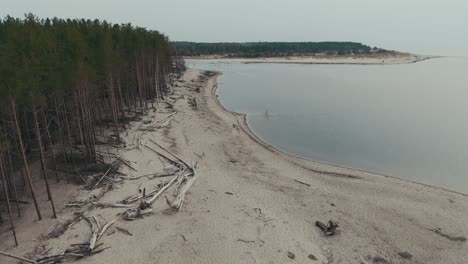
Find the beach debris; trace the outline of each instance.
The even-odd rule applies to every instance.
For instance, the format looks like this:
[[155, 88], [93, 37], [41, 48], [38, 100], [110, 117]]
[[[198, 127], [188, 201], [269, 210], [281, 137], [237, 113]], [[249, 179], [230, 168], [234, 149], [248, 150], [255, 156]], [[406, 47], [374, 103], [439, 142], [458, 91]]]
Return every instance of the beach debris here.
[[235, 195], [231, 192], [225, 192], [225, 194], [231, 195]]
[[181, 176], [183, 177], [179, 179], [179, 187], [177, 188], [176, 197], [174, 201], [171, 205], [171, 207], [180, 211], [183, 205], [186, 193], [193, 184], [197, 178], [197, 174], [196, 169], [197, 163], [192, 162], [192, 164], [190, 168], [191, 169], [191, 173], [187, 175]]
[[75, 217], [74, 217], [71, 219], [67, 220], [63, 223], [59, 223], [55, 226], [53, 230], [46, 235], [46, 238], [50, 239], [54, 238], [58, 238], [60, 236], [65, 233], [66, 230], [78, 222], [83, 218], [83, 212], [75, 212]]
[[169, 109], [174, 109], [174, 105], [166, 100], [165, 103], [166, 103], [166, 107], [164, 108]]
[[197, 98], [191, 97], [189, 98], [188, 99], [188, 103], [193, 109], [197, 110], [198, 108], [197, 102], [196, 99]]
[[158, 129], [168, 126], [174, 115], [178, 112], [174, 110], [167, 116], [162, 119], [155, 122], [153, 126], [149, 126], [144, 128], [139, 128], [136, 130], [143, 131], [155, 131]]
[[73, 244], [70, 248], [59, 254], [46, 256], [41, 257], [37, 258], [35, 262], [31, 262], [29, 263], [44, 264], [52, 264], [59, 263], [67, 261], [75, 260], [94, 255], [103, 251], [111, 247], [97, 249], [103, 245], [102, 243], [97, 245], [93, 251], [89, 250], [86, 243], [83, 244]]
[[288, 252], [287, 254], [288, 258], [293, 259], [295, 259], [295, 254], [289, 251]]
[[[141, 198], [140, 207], [127, 209], [123, 214], [123, 218], [127, 220], [134, 220], [144, 215], [152, 212], [151, 205], [152, 203], [174, 184], [177, 183], [177, 186], [174, 200], [170, 201], [166, 195], [166, 201], [169, 206], [180, 211], [184, 202], [186, 193], [193, 184], [197, 178], [197, 174], [196, 169], [197, 163], [192, 162], [192, 164], [190, 165], [150, 138], [149, 140], [154, 144], [169, 154], [167, 155], [162, 153], [144, 144], [144, 146], [169, 162], [173, 166], [175, 170], [170, 172], [176, 175], [169, 181], [163, 182], [158, 185], [158, 189], [152, 191], [146, 195], [144, 190], [143, 194], [139, 193], [135, 195], [128, 197], [122, 201], [122, 204], [126, 204], [131, 203]], [[145, 198], [149, 195], [149, 199]], [[173, 158], [169, 157], [170, 154]]]
[[121, 162], [129, 168], [134, 171], [137, 172], [137, 170], [133, 167], [126, 161], [119, 157], [116, 157], [118, 161], [119, 160]]
[[8, 253], [1, 251], [0, 250], [0, 255], [1, 255], [15, 259], [25, 262], [30, 263], [36, 263], [36, 261], [29, 259], [18, 256]]
[[385, 264], [389, 263], [386, 259], [380, 256], [375, 256], [372, 258], [370, 258], [370, 256], [368, 256], [368, 259], [371, 259], [374, 264], [375, 263], [381, 263]]
[[404, 259], [410, 259], [414, 256], [408, 252], [404, 251], [405, 252], [399, 252], [398, 255]]
[[170, 167], [166, 167], [163, 171], [154, 173], [137, 176], [128, 179], [131, 180], [136, 180], [145, 177], [149, 179], [153, 179], [158, 178], [167, 177], [175, 175], [176, 173], [180, 171], [180, 169], [179, 167], [171, 166]]
[[320, 221], [316, 221], [316, 226], [320, 228], [326, 236], [332, 236], [338, 233], [338, 232], [337, 228], [339, 227], [338, 223], [332, 220], [330, 220], [329, 219], [328, 224], [324, 224], [324, 223]]
[[319, 260], [314, 256], [316, 255], [310, 254], [308, 256], [309, 259], [316, 261]]
[[116, 226], [114, 228], [118, 231], [129, 236], [133, 236], [133, 234], [126, 229]]
[[152, 213], [152, 209], [150, 208], [142, 209], [139, 207], [137, 208], [132, 208], [127, 210], [124, 214], [124, 219], [127, 220], [135, 220], [138, 218], [142, 218], [144, 215]]
[[304, 182], [294, 179], [295, 182], [305, 185], [309, 187], [312, 185], [309, 184]]
[[437, 228], [432, 230], [430, 230], [437, 234], [445, 238], [446, 238], [451, 241], [460, 242], [466, 242], [467, 240], [467, 238], [463, 236], [453, 236], [446, 234], [442, 232], [441, 228]]
[[39, 257], [34, 261], [28, 263], [47, 264], [57, 263], [70, 260], [74, 260], [93, 255], [99, 253], [110, 247], [99, 249], [103, 244], [97, 244], [98, 240], [103, 236], [110, 226], [114, 224], [119, 218], [116, 218], [103, 224], [99, 220], [95, 215], [91, 217], [81, 216], [90, 224], [91, 230], [91, 236], [88, 242], [83, 243], [79, 244], [72, 244], [70, 248], [59, 254]]

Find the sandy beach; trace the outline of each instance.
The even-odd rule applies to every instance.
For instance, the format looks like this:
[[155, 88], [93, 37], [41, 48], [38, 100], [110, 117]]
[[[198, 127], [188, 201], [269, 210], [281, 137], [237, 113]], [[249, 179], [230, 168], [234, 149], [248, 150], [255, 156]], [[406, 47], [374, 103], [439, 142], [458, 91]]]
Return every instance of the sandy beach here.
[[435, 56], [418, 55], [407, 53], [399, 53], [395, 54], [375, 54], [354, 56], [322, 55], [310, 56], [306, 55], [300, 56], [271, 57], [251, 58], [234, 58], [218, 55], [205, 56], [189, 57], [185, 57], [186, 60], [197, 60], [219, 62], [228, 62], [251, 63], [272, 63], [295, 64], [345, 64], [368, 65], [380, 65], [403, 64], [415, 63], [421, 61], [437, 57]]
[[[117, 216], [125, 208], [75, 208], [65, 207], [66, 202], [87, 200], [101, 190], [88, 191], [76, 186], [53, 183], [52, 188], [58, 209], [58, 219], [50, 219], [49, 208], [43, 208], [45, 220], [35, 221], [33, 204], [27, 205], [26, 216], [16, 225], [20, 246], [15, 247], [7, 226], [3, 226], [0, 239], [0, 249], [12, 254], [33, 258], [41, 254], [56, 254], [64, 250], [71, 244], [87, 241], [92, 233], [88, 224], [84, 219], [69, 227], [58, 237], [48, 239], [48, 234], [79, 212], [107, 220], [117, 219], [98, 242], [108, 249], [98, 254], [79, 260], [79, 263], [356, 263], [387, 263], [466, 264], [468, 256], [468, 196], [463, 194], [395, 178], [301, 159], [285, 154], [258, 140], [245, 124], [243, 115], [226, 111], [218, 101], [216, 95], [216, 74], [189, 69], [173, 88], [174, 92], [167, 100], [176, 112], [166, 108], [164, 103], [140, 120], [132, 122], [128, 131], [121, 134], [126, 148], [112, 149], [114, 153], [126, 160], [133, 169], [123, 165], [119, 170], [127, 176], [99, 200], [103, 203], [115, 203], [143, 188], [154, 190], [161, 181], [168, 181], [172, 177], [151, 179], [144, 177], [134, 180], [129, 179], [165, 169], [169, 165], [150, 149], [156, 149], [168, 156], [175, 155], [185, 161], [197, 163], [197, 179], [189, 190], [182, 208], [179, 212], [170, 209], [164, 197], [160, 197], [153, 205], [153, 213], [133, 221], [126, 221]], [[316, 221], [326, 222], [334, 219], [339, 225], [340, 233], [328, 237], [315, 225]], [[171, 187], [163, 195], [172, 201], [176, 187]], [[17, 263], [11, 259], [0, 256], [0, 263]], [[39, 200], [47, 201], [47, 194], [39, 193]], [[266, 61], [237, 59], [242, 62], [272, 62]], [[295, 60], [280, 59], [279, 63], [290, 63]], [[365, 61], [378, 64], [378, 59]], [[188, 104], [196, 100], [196, 106]], [[350, 58], [349, 64], [357, 60]], [[36, 185], [41, 186], [39, 178]]]

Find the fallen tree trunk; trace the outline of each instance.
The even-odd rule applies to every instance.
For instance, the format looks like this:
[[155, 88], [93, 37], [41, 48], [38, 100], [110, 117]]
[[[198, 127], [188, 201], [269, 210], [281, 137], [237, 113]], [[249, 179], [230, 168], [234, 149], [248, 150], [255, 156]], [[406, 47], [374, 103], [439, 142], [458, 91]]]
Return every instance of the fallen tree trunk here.
[[178, 180], [180, 176], [185, 170], [184, 168], [181, 173], [177, 175], [167, 184], [158, 192], [148, 200], [147, 199], [146, 203], [151, 204], [165, 191], [170, 187]]
[[[196, 164], [195, 164], [191, 166], [192, 174], [192, 176], [188, 179], [186, 180], [184, 185], [180, 188], [175, 200], [174, 201], [171, 205], [171, 207], [176, 209], [180, 211], [183, 205], [186, 193], [193, 184], [197, 178], [198, 175], [197, 175], [195, 167], [196, 167]], [[184, 176], [187, 177], [189, 176]]]

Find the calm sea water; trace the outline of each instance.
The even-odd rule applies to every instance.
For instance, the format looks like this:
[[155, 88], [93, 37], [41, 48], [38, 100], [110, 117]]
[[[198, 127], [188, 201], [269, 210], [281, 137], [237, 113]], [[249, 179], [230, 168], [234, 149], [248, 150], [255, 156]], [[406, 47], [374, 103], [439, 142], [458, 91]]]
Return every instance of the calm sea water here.
[[223, 105], [233, 111], [246, 113], [249, 126], [262, 139], [282, 150], [305, 158], [382, 173], [468, 193], [468, 59], [443, 58], [402, 65], [322, 65], [225, 63], [201, 61], [187, 61], [188, 66], [192, 68], [215, 70], [223, 72], [218, 81], [219, 85], [218, 94]]

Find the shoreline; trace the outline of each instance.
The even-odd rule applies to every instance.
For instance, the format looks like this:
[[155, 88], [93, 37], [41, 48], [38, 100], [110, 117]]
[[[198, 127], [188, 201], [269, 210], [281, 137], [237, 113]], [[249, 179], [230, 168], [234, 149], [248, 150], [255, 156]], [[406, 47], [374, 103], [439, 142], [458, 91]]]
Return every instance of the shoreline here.
[[[332, 176], [354, 178], [359, 178], [359, 176], [355, 174], [360, 173], [364, 173], [379, 177], [391, 178], [393, 179], [420, 185], [461, 195], [468, 198], [468, 194], [442, 187], [407, 179], [400, 177], [367, 170], [331, 163], [310, 159], [293, 154], [276, 147], [261, 138], [248, 126], [247, 119], [247, 114], [231, 111], [224, 106], [220, 101], [217, 94], [218, 86], [217, 80], [218, 76], [222, 75], [222, 72], [216, 72], [215, 83], [211, 89], [211, 97], [221, 109], [227, 113], [232, 114], [237, 121], [238, 126], [256, 143], [268, 150], [279, 155], [284, 158], [292, 162], [296, 165], [312, 171], [319, 174], [332, 175]], [[324, 170], [309, 168], [307, 166], [294, 161], [296, 159], [305, 162], [311, 162], [330, 167], [331, 170]], [[331, 171], [333, 168], [349, 170], [349, 173], [335, 172]], [[358, 172], [354, 174], [354, 176], [352, 172]]]
[[[43, 254], [60, 254], [72, 244], [88, 242], [91, 234], [90, 225], [83, 219], [70, 226], [66, 224], [78, 214], [105, 220], [118, 218], [99, 241], [106, 250], [98, 254], [81, 259], [80, 263], [245, 263], [343, 263], [391, 263], [462, 264], [467, 257], [468, 197], [455, 193], [388, 177], [378, 177], [374, 174], [303, 160], [269, 147], [248, 130], [243, 114], [228, 112], [216, 98], [217, 81], [214, 72], [188, 69], [171, 89], [171, 94], [154, 109], [130, 123], [122, 135], [123, 147], [110, 149], [129, 165], [119, 167], [119, 180], [98, 200], [94, 200], [104, 189], [85, 190], [80, 186], [51, 182], [59, 219], [44, 218], [41, 222], [36, 220], [33, 204], [24, 205], [24, 216], [18, 221], [17, 234], [20, 245], [15, 248], [9, 228], [4, 224], [0, 233], [0, 251], [33, 259]], [[183, 208], [179, 211], [173, 209], [167, 204], [178, 192], [178, 186], [171, 186], [152, 205], [150, 214], [132, 221], [127, 221], [119, 217], [127, 208], [97, 207], [85, 201], [90, 201], [105, 205], [118, 203], [145, 190], [150, 191], [171, 180], [173, 176], [159, 178], [145, 177], [171, 168], [170, 164], [159, 152], [168, 157], [173, 156], [189, 163], [197, 164], [197, 178], [186, 195]], [[338, 222], [340, 233], [330, 238], [315, 226], [316, 221], [326, 222], [330, 220]], [[45, 191], [37, 195], [41, 201], [47, 201], [47, 195]], [[11, 263], [10, 259], [0, 256], [0, 263]], [[35, 163], [35, 171], [39, 172], [41, 164]], [[75, 208], [66, 204], [86, 204]], [[51, 215], [50, 209], [44, 208], [47, 216]], [[322, 175], [320, 171], [333, 171]], [[355, 177], [345, 177], [351, 172]], [[130, 206], [139, 206], [137, 201]]]
[[228, 57], [220, 55], [187, 56], [183, 59], [188, 60], [209, 61], [216, 62], [236, 62], [248, 64], [261, 63], [290, 64], [334, 65], [384, 65], [407, 64], [415, 63], [431, 59], [443, 57], [441, 56], [420, 55], [407, 53], [398, 53], [396, 54], [379, 54], [356, 56], [320, 55], [312, 56], [308, 55], [296, 56], [272, 57], [245, 58], [239, 57]]

